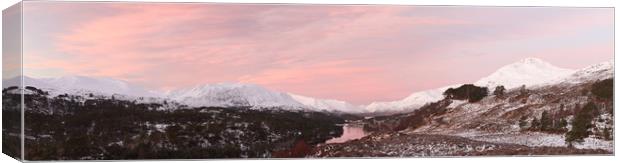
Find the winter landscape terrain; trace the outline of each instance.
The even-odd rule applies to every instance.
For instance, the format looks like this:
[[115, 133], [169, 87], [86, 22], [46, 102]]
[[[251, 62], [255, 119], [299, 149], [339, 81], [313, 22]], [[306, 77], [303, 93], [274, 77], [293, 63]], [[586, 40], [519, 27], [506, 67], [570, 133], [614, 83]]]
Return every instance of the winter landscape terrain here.
[[374, 102], [367, 105], [356, 105], [340, 100], [324, 99], [270, 90], [259, 85], [244, 83], [212, 83], [165, 92], [153, 91], [115, 79], [80, 76], [45, 78], [18, 77], [3, 81], [4, 151], [18, 151], [19, 124], [9, 123], [20, 114], [20, 100], [23, 94], [25, 113], [25, 157], [30, 160], [134, 159], [181, 158], [193, 159], [216, 158], [310, 157], [377, 157], [504, 155], [560, 155], [583, 154], [612, 154], [614, 137], [613, 88], [613, 61], [604, 62], [576, 70], [560, 68], [537, 58], [526, 58], [505, 66], [484, 78], [470, 83], [461, 83], [413, 93], [399, 101]]

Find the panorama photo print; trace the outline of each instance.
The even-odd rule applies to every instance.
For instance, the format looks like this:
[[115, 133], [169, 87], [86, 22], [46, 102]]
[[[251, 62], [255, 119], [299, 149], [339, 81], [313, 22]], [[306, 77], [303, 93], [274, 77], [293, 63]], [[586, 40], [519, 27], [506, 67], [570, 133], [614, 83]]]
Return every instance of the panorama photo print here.
[[25, 1], [3, 10], [2, 152], [16, 159], [38, 161], [69, 160], [232, 159], [253, 158], [430, 157], [596, 155], [614, 155], [614, 120], [613, 95], [614, 65], [614, 8], [376, 5], [263, 4], [208, 3], [90, 2]]

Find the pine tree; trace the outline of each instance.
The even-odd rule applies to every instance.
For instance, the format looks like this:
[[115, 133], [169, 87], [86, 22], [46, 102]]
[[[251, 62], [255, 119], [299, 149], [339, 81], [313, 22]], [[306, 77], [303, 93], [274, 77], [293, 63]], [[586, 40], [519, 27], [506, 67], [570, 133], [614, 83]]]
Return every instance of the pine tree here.
[[564, 118], [557, 118], [559, 119], [554, 119], [553, 122], [553, 126], [551, 127], [553, 131], [564, 131], [566, 129], [566, 125], [568, 125], [568, 124]]
[[556, 125], [556, 129], [561, 130], [565, 129], [565, 128], [568, 124], [566, 120], [564, 119], [560, 119], [558, 123]]
[[566, 117], [568, 114], [567, 110], [564, 108], [567, 107], [563, 104], [560, 104], [559, 110], [557, 114], [558, 116], [562, 117]]
[[607, 127], [606, 126], [603, 130], [603, 138], [606, 140], [611, 140], [611, 136], [610, 129]]
[[609, 78], [611, 79], [607, 79], [600, 81], [595, 82], [592, 86], [591, 93], [597, 97], [604, 99], [612, 99], [613, 97], [613, 78]]
[[446, 90], [443, 94], [447, 99], [466, 100], [473, 103], [479, 101], [488, 95], [488, 88], [486, 87], [479, 87], [472, 84], [465, 84], [457, 88], [450, 88]]
[[536, 130], [540, 129], [540, 124], [539, 120], [535, 117], [534, 118], [531, 122], [530, 130]]
[[497, 86], [494, 91], [493, 94], [498, 97], [500, 97], [500, 98], [504, 96], [505, 92], [505, 90], [506, 90], [504, 86], [500, 85], [501, 86]]
[[528, 93], [528, 90], [526, 89], [526, 85], [522, 85], [519, 89], [521, 95], [524, 95]]
[[522, 130], [523, 129], [527, 126], [527, 118], [526, 116], [522, 116], [519, 121], [519, 126]]
[[592, 102], [588, 102], [575, 116], [575, 117], [571, 123], [572, 127], [570, 131], [566, 133], [565, 140], [568, 144], [572, 144], [574, 142], [583, 142], [583, 139], [588, 137], [591, 134], [587, 131], [592, 127], [593, 113], [597, 108], [595, 104]]
[[541, 114], [540, 125], [540, 130], [544, 131], [548, 131], [550, 129], [552, 122], [551, 118], [549, 117], [549, 113], [547, 111], [543, 111], [542, 116]]

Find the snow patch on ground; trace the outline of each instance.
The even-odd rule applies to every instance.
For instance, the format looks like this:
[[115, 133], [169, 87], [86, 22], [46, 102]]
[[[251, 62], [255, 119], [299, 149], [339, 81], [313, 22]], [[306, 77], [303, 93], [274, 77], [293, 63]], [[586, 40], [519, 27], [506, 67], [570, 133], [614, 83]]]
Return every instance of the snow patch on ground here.
[[463, 104], [464, 104], [468, 102], [465, 100], [452, 100], [452, 101], [449, 106], [446, 107], [449, 108], [455, 108]]
[[[480, 132], [465, 132], [457, 135], [480, 141], [499, 143], [507, 143], [524, 145], [534, 147], [548, 146], [553, 147], [566, 147], [565, 139], [564, 135], [535, 132], [521, 132], [507, 133], [491, 134], [487, 134]], [[574, 147], [581, 149], [603, 149], [609, 151], [613, 151], [613, 141], [607, 141], [599, 139], [590, 138], [586, 138], [583, 143], [575, 143]]]

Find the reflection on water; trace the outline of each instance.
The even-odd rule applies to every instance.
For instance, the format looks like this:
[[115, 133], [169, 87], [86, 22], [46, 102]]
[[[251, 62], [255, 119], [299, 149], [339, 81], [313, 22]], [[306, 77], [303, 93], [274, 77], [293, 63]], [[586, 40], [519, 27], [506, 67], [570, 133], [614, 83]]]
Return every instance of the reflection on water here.
[[363, 127], [358, 125], [353, 125], [347, 124], [343, 126], [343, 134], [339, 137], [333, 138], [324, 142], [327, 144], [338, 143], [342, 143], [351, 140], [353, 140], [361, 138], [367, 135], [367, 134], [368, 133], [364, 132]]

